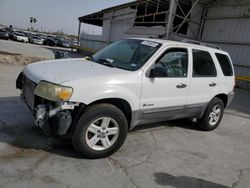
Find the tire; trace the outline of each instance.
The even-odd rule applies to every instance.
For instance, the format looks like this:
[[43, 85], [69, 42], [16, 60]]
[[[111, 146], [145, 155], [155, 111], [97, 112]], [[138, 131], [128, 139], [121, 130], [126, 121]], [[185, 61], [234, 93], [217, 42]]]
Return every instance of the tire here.
[[211, 131], [217, 128], [221, 121], [224, 113], [224, 105], [223, 101], [219, 98], [216, 97], [212, 99], [208, 105], [206, 110], [203, 115], [202, 118], [198, 119], [198, 124], [200, 128], [204, 131]]
[[[97, 104], [91, 106], [87, 108], [79, 119], [76, 124], [75, 129], [71, 138], [74, 148], [83, 156], [87, 158], [92, 159], [103, 158], [109, 156], [118, 151], [125, 141], [126, 137], [127, 137], [128, 127], [127, 119], [121, 110], [114, 106], [110, 104]], [[117, 134], [114, 133], [117, 131]]]

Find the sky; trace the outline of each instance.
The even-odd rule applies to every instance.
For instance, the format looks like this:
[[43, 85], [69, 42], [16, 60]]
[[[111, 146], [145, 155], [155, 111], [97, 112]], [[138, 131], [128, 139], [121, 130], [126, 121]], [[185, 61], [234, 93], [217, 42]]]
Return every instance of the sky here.
[[[62, 31], [68, 34], [77, 34], [78, 30], [78, 17], [92, 13], [107, 8], [129, 2], [134, 0], [0, 0], [0, 24], [7, 26], [12, 25], [15, 27], [25, 29], [30, 28], [30, 17], [34, 17], [38, 20], [34, 27], [36, 29], [44, 31]], [[91, 34], [100, 34], [102, 28], [95, 27], [91, 27], [84, 24], [81, 31], [84, 31]]]

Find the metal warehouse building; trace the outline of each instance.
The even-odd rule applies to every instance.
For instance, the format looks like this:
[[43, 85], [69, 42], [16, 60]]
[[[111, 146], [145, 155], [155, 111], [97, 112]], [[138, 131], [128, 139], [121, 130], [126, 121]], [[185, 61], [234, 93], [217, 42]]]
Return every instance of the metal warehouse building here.
[[[85, 16], [79, 17], [79, 30], [78, 35], [81, 47], [86, 50], [94, 51], [98, 50], [108, 44], [122, 38], [133, 37], [148, 37], [175, 40], [181, 40], [185, 38], [211, 43], [218, 45], [224, 50], [229, 52], [233, 61], [238, 81], [237, 85], [243, 88], [250, 89], [250, 84], [249, 80], [250, 72], [250, 0], [138, 0], [133, 2], [128, 3], [102, 10]], [[81, 23], [85, 23], [102, 27], [102, 35], [90, 35], [81, 33]]]

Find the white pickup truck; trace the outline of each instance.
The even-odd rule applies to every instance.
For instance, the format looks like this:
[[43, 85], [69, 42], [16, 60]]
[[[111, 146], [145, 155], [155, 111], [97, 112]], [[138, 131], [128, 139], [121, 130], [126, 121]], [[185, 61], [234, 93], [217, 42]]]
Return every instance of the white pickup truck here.
[[191, 41], [181, 42], [153, 39], [136, 38], [121, 40], [109, 45], [90, 57], [78, 59], [64, 59], [34, 63], [26, 66], [17, 79], [16, 86], [22, 91], [21, 96], [34, 115], [36, 124], [47, 134], [55, 134], [65, 137], [70, 137], [76, 150], [87, 158], [100, 158], [109, 156], [118, 150], [125, 141], [128, 130], [133, 129], [137, 125], [182, 118], [196, 118], [199, 126], [202, 130], [211, 131], [218, 126], [223, 116], [224, 109], [231, 101], [234, 94], [233, 90], [235, 81], [232, 63], [228, 53], [214, 46]]

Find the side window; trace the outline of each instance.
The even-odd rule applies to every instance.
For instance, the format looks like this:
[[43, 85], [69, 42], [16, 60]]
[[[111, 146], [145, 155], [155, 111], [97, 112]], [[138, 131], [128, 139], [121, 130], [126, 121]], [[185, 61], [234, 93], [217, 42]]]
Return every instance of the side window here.
[[221, 68], [223, 72], [224, 76], [232, 76], [233, 74], [232, 67], [229, 59], [227, 55], [216, 53], [215, 54], [219, 62]]
[[188, 53], [187, 49], [177, 48], [174, 48], [167, 50], [159, 59], [156, 63], [154, 69], [156, 73], [157, 71], [157, 76], [155, 77], [187, 77], [188, 63]]
[[193, 49], [192, 51], [193, 57], [193, 77], [216, 77], [217, 73], [216, 74], [216, 69], [212, 58], [209, 52], [206, 51]]

